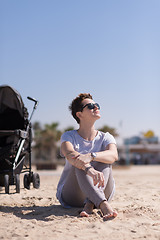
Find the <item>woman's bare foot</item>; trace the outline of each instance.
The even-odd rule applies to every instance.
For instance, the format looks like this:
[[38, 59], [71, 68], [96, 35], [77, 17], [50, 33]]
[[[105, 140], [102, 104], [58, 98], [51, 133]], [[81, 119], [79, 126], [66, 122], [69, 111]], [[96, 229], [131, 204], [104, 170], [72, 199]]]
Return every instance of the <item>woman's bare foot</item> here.
[[108, 220], [116, 217], [118, 213], [112, 209], [108, 202], [107, 201], [103, 201], [100, 205], [100, 208], [103, 214], [103, 220]]
[[91, 202], [87, 202], [85, 205], [83, 210], [80, 214], [81, 217], [89, 217], [90, 214], [92, 214], [94, 206], [95, 205]]

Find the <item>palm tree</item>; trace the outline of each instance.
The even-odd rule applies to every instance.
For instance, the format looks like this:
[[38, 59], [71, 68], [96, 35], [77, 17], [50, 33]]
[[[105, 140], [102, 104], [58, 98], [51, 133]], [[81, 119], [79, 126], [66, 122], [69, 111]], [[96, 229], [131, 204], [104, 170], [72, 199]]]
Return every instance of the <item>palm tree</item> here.
[[35, 157], [37, 161], [37, 163], [39, 162], [43, 163], [43, 165], [48, 163], [49, 164], [54, 163], [55, 166], [56, 164], [57, 155], [56, 157], [57, 151], [57, 141], [60, 139], [61, 133], [57, 128], [59, 124], [58, 123], [46, 124], [43, 130], [37, 122], [35, 125], [34, 123], [35, 137], [35, 147], [34, 145], [35, 153]]
[[101, 128], [97, 130], [107, 133], [105, 132], [108, 132], [114, 136], [115, 137], [119, 136], [118, 135], [118, 133], [117, 133], [115, 128], [110, 127], [106, 125], [105, 125]]

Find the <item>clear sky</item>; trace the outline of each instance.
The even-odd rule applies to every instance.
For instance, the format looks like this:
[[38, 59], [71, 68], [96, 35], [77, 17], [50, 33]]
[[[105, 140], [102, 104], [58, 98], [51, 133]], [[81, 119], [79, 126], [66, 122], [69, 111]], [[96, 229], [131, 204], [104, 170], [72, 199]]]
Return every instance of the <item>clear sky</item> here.
[[0, 0], [0, 85], [7, 84], [15, 88], [21, 95], [25, 104], [30, 112], [32, 105], [27, 99], [27, 95], [39, 99], [39, 105], [32, 121], [38, 121], [43, 124], [55, 122], [59, 122], [59, 129], [63, 129], [69, 126], [78, 127], [68, 110], [68, 106], [74, 97], [83, 92], [90, 92], [93, 96], [94, 100], [101, 105], [101, 119], [97, 121], [96, 126], [101, 128], [104, 124], [116, 128], [119, 133], [124, 137], [134, 136], [151, 129], [160, 137], [160, 38], [160, 0], [154, 0], [35, 0]]

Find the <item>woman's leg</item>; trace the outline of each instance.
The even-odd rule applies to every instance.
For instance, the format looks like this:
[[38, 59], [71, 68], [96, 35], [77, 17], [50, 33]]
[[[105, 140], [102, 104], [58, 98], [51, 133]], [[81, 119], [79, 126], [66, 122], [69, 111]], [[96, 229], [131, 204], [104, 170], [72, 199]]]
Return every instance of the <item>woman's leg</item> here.
[[112, 199], [111, 198], [114, 192], [115, 186], [115, 185], [112, 173], [112, 167], [111, 165], [98, 162], [92, 162], [93, 167], [98, 171], [103, 172], [105, 181], [104, 182], [104, 187], [97, 188], [99, 187], [98, 186], [94, 186], [92, 177], [91, 177], [87, 175], [82, 171], [76, 171], [78, 182], [80, 187], [82, 191], [89, 200], [94, 203], [94, 204], [98, 209], [101, 202], [107, 200], [107, 201]]
[[86, 198], [84, 194], [80, 188], [79, 184], [77, 180], [76, 172], [76, 168], [72, 166], [72, 167], [64, 185], [62, 191], [62, 198], [65, 203], [73, 207], [83, 207], [84, 205], [85, 198]]
[[84, 204], [85, 199], [87, 198], [98, 208], [101, 202], [105, 200], [108, 200], [113, 190], [114, 186], [114, 181], [112, 175], [112, 169], [110, 165], [108, 165], [101, 163], [97, 162], [93, 162], [93, 167], [97, 170], [103, 172], [105, 180], [104, 187], [102, 188], [103, 187], [98, 188], [98, 186], [94, 186], [93, 181], [93, 180], [90, 176], [86, 175], [84, 171], [76, 168], [72, 166], [70, 173], [66, 181], [62, 191], [62, 197], [64, 201], [68, 204], [72, 206], [78, 207], [82, 207]]
[[78, 178], [80, 182], [81, 181], [79, 175], [83, 177], [85, 178], [86, 177], [86, 173], [84, 177], [84, 173], [81, 169], [80, 171], [80, 175], [79, 173], [77, 177], [76, 171], [77, 172], [79, 172], [77, 168], [72, 167], [72, 168], [68, 177], [63, 188], [62, 193], [62, 198], [65, 203], [73, 207], [84, 207], [83, 211], [80, 214], [80, 216], [84, 217], [88, 217], [92, 212], [94, 207], [94, 204], [88, 199], [86, 197], [80, 187], [81, 184], [78, 183]]
[[[107, 201], [110, 201], [113, 197], [115, 190], [115, 183], [112, 173], [112, 167], [110, 164], [110, 171], [108, 179], [107, 178], [106, 176], [105, 175], [107, 173], [103, 172], [104, 173], [105, 181], [107, 180], [104, 190], [105, 198], [106, 196]], [[108, 177], [108, 174], [107, 175]]]
[[113, 166], [109, 165], [110, 170], [110, 174], [109, 175], [107, 171], [106, 173], [106, 169], [101, 171], [103, 172], [106, 184], [105, 183], [104, 193], [107, 200], [102, 201], [99, 206], [103, 214], [103, 219], [106, 220], [107, 220], [111, 218], [115, 218], [117, 216], [117, 212], [113, 210], [109, 203], [109, 202], [112, 198], [114, 194], [115, 190], [115, 184], [112, 173], [112, 167]]
[[[90, 176], [87, 183], [85, 183], [85, 178], [81, 179], [80, 184], [84, 192], [86, 192], [86, 190], [87, 189], [87, 191], [88, 192], [84, 194], [88, 197], [89, 200], [86, 203], [82, 212], [80, 215], [83, 216], [89, 216], [88, 213], [89, 215], [92, 211], [94, 207], [94, 205], [98, 208], [100, 208], [103, 214], [104, 221], [112, 217], [116, 217], [118, 215], [117, 214], [111, 207], [108, 202], [109, 201], [112, 199], [115, 189], [115, 185], [112, 173], [112, 167], [111, 165], [107, 165], [102, 163], [94, 162], [93, 165], [96, 170], [103, 172], [105, 180], [104, 187], [105, 188], [98, 188], [97, 186], [93, 186], [93, 181], [91, 178], [91, 183], [90, 181]], [[86, 187], [89, 182], [90, 184], [88, 185], [91, 185], [87, 188], [83, 188], [84, 184]], [[79, 175], [79, 174], [80, 173], [76, 174]], [[82, 183], [84, 182], [85, 184]]]
[[[89, 213], [93, 210], [94, 205], [98, 208], [102, 208], [102, 212], [106, 215], [111, 213], [111, 208], [106, 209], [106, 206], [103, 206], [105, 202], [109, 199], [114, 188], [114, 181], [112, 175], [112, 169], [110, 165], [102, 164], [104, 163], [93, 162], [93, 165], [95, 169], [103, 172], [105, 179], [105, 185], [103, 189], [102, 187], [98, 188], [98, 187], [93, 185], [93, 179], [89, 176], [85, 174], [85, 172], [76, 168], [72, 167], [69, 175], [63, 188], [62, 193], [62, 197], [64, 202], [71, 206], [77, 207], [81, 207], [84, 206], [84, 202], [87, 197], [91, 201], [86, 203], [84, 210], [87, 209], [86, 211]], [[99, 205], [103, 203], [101, 206]]]

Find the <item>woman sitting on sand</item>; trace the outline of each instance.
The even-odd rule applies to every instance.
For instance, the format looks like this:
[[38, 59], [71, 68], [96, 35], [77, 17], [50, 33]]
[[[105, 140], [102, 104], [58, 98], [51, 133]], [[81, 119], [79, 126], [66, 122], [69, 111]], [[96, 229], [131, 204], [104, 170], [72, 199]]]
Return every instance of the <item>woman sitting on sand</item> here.
[[94, 124], [96, 120], [100, 118], [99, 104], [95, 103], [91, 95], [84, 93], [74, 99], [69, 107], [74, 117], [79, 125], [79, 129], [65, 132], [61, 138], [61, 154], [66, 158], [66, 163], [57, 188], [57, 197], [63, 207], [83, 207], [83, 211], [79, 215], [83, 217], [88, 217], [92, 212], [95, 207], [101, 209], [104, 220], [111, 218], [116, 217], [117, 213], [111, 207], [108, 202], [110, 201], [114, 193], [115, 185], [112, 173], [112, 164], [118, 160], [118, 156], [116, 144], [114, 137], [108, 133], [104, 133], [95, 129]]

